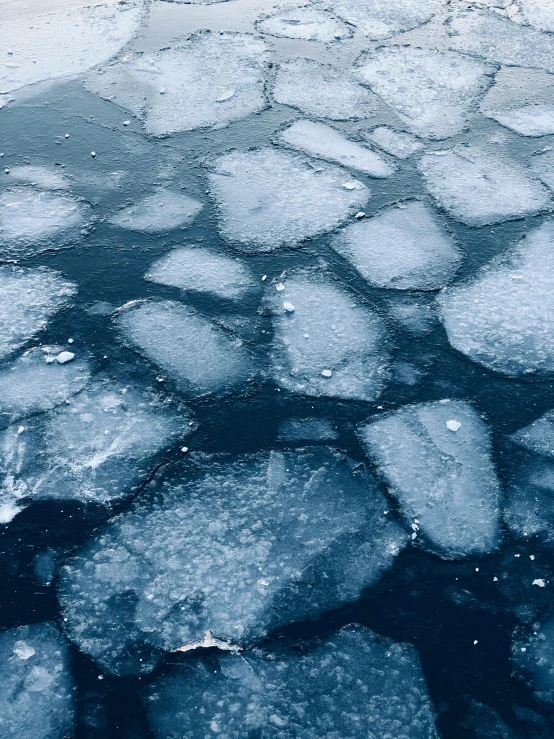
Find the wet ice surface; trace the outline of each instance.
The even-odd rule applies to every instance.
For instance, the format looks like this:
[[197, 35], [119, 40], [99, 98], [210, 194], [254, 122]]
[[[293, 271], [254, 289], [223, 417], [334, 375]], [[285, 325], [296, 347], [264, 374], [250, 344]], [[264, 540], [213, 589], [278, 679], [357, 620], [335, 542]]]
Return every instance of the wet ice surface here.
[[145, 198], [135, 205], [127, 207], [110, 218], [110, 223], [122, 228], [149, 233], [156, 233], [162, 231], [167, 231], [192, 223], [202, 208], [202, 203], [186, 195], [165, 190], [159, 190], [152, 195]]

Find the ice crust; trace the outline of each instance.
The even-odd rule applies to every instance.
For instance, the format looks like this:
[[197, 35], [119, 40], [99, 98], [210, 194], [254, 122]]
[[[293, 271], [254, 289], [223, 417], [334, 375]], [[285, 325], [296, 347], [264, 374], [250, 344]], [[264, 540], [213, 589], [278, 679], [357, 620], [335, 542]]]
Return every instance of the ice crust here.
[[452, 52], [405, 46], [386, 46], [362, 54], [358, 61], [357, 76], [388, 104], [413, 133], [431, 139], [444, 139], [461, 132], [467, 124], [480, 96], [485, 93], [492, 81], [492, 66], [470, 57]]
[[400, 205], [387, 208], [368, 219], [364, 219], [349, 225], [334, 236], [331, 242], [332, 247], [353, 265], [371, 285], [396, 289], [435, 290], [445, 286], [453, 277], [461, 262], [461, 253], [452, 238], [442, 227], [431, 210], [424, 204], [418, 201], [409, 201]]
[[401, 512], [417, 538], [418, 532], [422, 533], [430, 548], [446, 558], [485, 554], [493, 550], [499, 542], [499, 485], [491, 458], [491, 446], [488, 428], [471, 405], [463, 401], [438, 402], [405, 407], [387, 416], [360, 427], [359, 437], [389, 487], [389, 492], [398, 500]]
[[256, 23], [256, 29], [260, 32], [271, 36], [322, 42], [327, 43], [338, 41], [344, 38], [349, 38], [353, 35], [351, 28], [334, 15], [330, 13], [312, 6], [308, 5], [301, 7], [294, 7], [284, 8], [271, 15], [263, 16]]
[[173, 667], [168, 674], [156, 680], [149, 689], [146, 705], [154, 735], [158, 739], [186, 736], [192, 739], [203, 739], [214, 731], [226, 739], [238, 739], [257, 732], [269, 739], [286, 736], [319, 739], [324, 736], [345, 739], [408, 739], [437, 739], [432, 706], [417, 653], [413, 647], [379, 636], [363, 626], [346, 626], [339, 632], [302, 653], [268, 654], [258, 650], [242, 655], [223, 655]]
[[331, 231], [366, 204], [370, 196], [368, 188], [343, 169], [272, 147], [247, 151], [234, 151], [218, 158], [209, 176], [211, 193], [219, 208], [219, 230], [222, 235], [245, 251], [256, 252], [271, 251], [283, 246], [296, 246], [306, 239]]
[[[336, 281], [308, 273], [299, 273], [288, 278], [281, 292], [270, 286], [268, 300], [273, 313], [274, 341], [270, 356], [274, 381], [281, 387], [295, 394], [319, 397], [330, 397], [370, 401], [379, 397], [388, 378], [388, 333], [385, 323], [378, 314], [358, 301]], [[295, 309], [288, 312], [284, 303], [290, 303]]]
[[445, 4], [444, 0], [395, 0], [394, 4], [385, 0], [332, 0], [322, 3], [346, 21], [356, 27], [365, 35], [374, 40], [380, 40], [417, 27], [429, 21]]
[[357, 599], [363, 589], [373, 584], [392, 563], [407, 539], [400, 526], [385, 516], [386, 500], [370, 475], [333, 449], [319, 447], [291, 452], [272, 452], [233, 457], [190, 459], [188, 468], [179, 466], [155, 483], [149, 497], [142, 495], [127, 512], [112, 520], [104, 532], [68, 561], [61, 573], [60, 595], [65, 627], [71, 639], [105, 670], [119, 675], [146, 672], [154, 667], [162, 651], [174, 651], [203, 640], [206, 634], [231, 646], [256, 644], [270, 631], [299, 620], [317, 618], [322, 612]]
[[193, 222], [203, 207], [201, 202], [184, 194], [171, 191], [161, 187], [157, 192], [113, 215], [108, 221], [114, 225], [134, 231], [149, 233], [157, 233], [170, 230], [188, 225]]
[[377, 146], [384, 151], [400, 159], [406, 159], [424, 147], [423, 143], [417, 140], [411, 135], [402, 131], [397, 131], [386, 126], [378, 126], [368, 133], [364, 134], [366, 139]]

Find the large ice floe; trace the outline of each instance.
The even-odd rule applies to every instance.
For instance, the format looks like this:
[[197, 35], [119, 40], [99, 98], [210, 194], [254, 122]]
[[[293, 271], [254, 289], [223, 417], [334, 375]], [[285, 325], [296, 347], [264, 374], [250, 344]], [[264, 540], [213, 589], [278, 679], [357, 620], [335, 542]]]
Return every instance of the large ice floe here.
[[162, 188], [135, 204], [125, 208], [112, 216], [108, 221], [121, 228], [148, 233], [157, 233], [170, 230], [188, 225], [193, 222], [203, 207], [201, 202], [187, 195]]
[[533, 230], [514, 247], [485, 266], [470, 280], [445, 289], [438, 299], [443, 322], [451, 345], [474, 361], [502, 374], [514, 377], [551, 377], [554, 373], [554, 340], [551, 323], [554, 295], [550, 276], [554, 267], [554, 223], [548, 219], [542, 226]]
[[179, 44], [150, 54], [141, 53], [122, 56], [115, 61], [96, 70], [87, 77], [86, 86], [91, 90], [127, 109], [143, 120], [146, 133], [158, 136], [205, 127], [220, 127], [262, 110], [266, 105], [264, 90], [265, 67], [268, 60], [267, 49], [262, 38], [251, 35], [228, 32], [217, 34], [206, 31], [200, 31]]
[[66, 630], [72, 640], [105, 670], [120, 675], [152, 670], [163, 651], [184, 651], [215, 642], [225, 649], [248, 646], [263, 639], [269, 632], [296, 621], [316, 618], [323, 612], [354, 600], [390, 567], [408, 537], [383, 511], [387, 510], [385, 498], [370, 474], [333, 449], [319, 447], [287, 452], [274, 452], [220, 458], [202, 457], [174, 469], [154, 483], [150, 495], [142, 495], [128, 511], [113, 520], [100, 535], [69, 560], [61, 573], [60, 594]]
[[219, 233], [245, 251], [256, 252], [270, 251], [283, 246], [296, 246], [306, 239], [331, 231], [366, 204], [370, 196], [368, 188], [342, 168], [271, 147], [256, 150], [231, 152], [218, 158], [209, 174], [211, 193], [219, 209]]
[[328, 43], [351, 37], [352, 29], [333, 14], [310, 5], [298, 7], [286, 7], [273, 14], [262, 16], [256, 23], [256, 27], [259, 32], [273, 36]]
[[153, 734], [158, 739], [181, 735], [196, 739], [202, 739], [214, 732], [231, 739], [258, 732], [265, 737], [301, 736], [310, 739], [334, 735], [343, 739], [387, 738], [437, 739], [432, 706], [418, 656], [413, 647], [377, 635], [365, 627], [352, 625], [300, 652], [284, 653], [257, 650], [241, 655], [222, 655], [172, 667], [168, 674], [154, 681], [148, 690], [146, 705]]

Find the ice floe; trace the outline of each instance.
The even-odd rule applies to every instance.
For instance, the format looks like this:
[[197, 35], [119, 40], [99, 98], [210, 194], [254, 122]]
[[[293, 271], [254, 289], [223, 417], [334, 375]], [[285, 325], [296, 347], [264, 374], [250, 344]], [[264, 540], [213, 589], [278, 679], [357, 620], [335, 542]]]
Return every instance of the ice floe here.
[[125, 208], [111, 217], [108, 222], [122, 228], [149, 233], [156, 233], [170, 230], [187, 225], [193, 222], [203, 207], [201, 202], [184, 194], [162, 188], [153, 194], [146, 197], [134, 205]]
[[368, 132], [363, 134], [368, 141], [374, 144], [387, 153], [401, 159], [406, 159], [422, 149], [425, 146], [412, 135], [402, 131], [398, 131], [386, 126], [379, 126]]
[[59, 171], [54, 168], [44, 166], [30, 165], [18, 165], [9, 169], [9, 180], [38, 187], [47, 190], [65, 190], [69, 189], [69, 183], [66, 177]]
[[317, 8], [312, 5], [284, 8], [271, 15], [262, 16], [256, 23], [256, 29], [260, 32], [272, 36], [328, 43], [351, 37], [353, 32], [350, 27], [331, 13]]
[[346, 21], [356, 27], [365, 35], [374, 40], [380, 40], [417, 27], [429, 21], [435, 13], [445, 6], [445, 0], [395, 0], [394, 4], [385, 0], [331, 0], [322, 3]]

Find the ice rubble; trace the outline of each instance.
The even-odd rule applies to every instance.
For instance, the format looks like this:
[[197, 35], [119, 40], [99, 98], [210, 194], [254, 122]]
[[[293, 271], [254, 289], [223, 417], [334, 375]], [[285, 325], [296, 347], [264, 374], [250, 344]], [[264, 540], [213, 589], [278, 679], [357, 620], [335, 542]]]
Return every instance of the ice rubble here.
[[324, 418], [291, 418], [282, 422], [279, 426], [278, 440], [288, 442], [315, 442], [332, 441], [337, 439], [338, 435], [331, 420]]
[[229, 739], [258, 735], [269, 738], [300, 736], [304, 739], [318, 739], [322, 737], [393, 739], [437, 739], [433, 710], [417, 653], [413, 647], [377, 635], [363, 626], [350, 625], [323, 641], [316, 642], [309, 651], [266, 654], [259, 649], [242, 655], [223, 655], [174, 666], [149, 687], [146, 706], [154, 736], [160, 739], [178, 735], [194, 739], [203, 739], [214, 732]]
[[17, 182], [35, 186], [47, 190], [66, 190], [70, 187], [68, 181], [64, 175], [54, 168], [44, 166], [22, 165], [9, 168], [9, 180], [14, 180]]
[[518, 0], [524, 18], [533, 26], [538, 29], [549, 32], [554, 32], [554, 5], [552, 5], [551, 0]]
[[73, 698], [73, 681], [70, 672], [70, 656], [66, 642], [53, 623], [39, 623], [11, 629], [0, 634], [0, 677], [2, 684], [0, 703], [0, 736], [21, 739], [61, 739], [72, 735], [75, 727], [75, 710]]
[[331, 161], [366, 174], [375, 178], [386, 178], [394, 173], [395, 167], [390, 164], [381, 156], [369, 148], [346, 137], [335, 129], [324, 124], [307, 120], [300, 120], [293, 123], [282, 131], [279, 137], [279, 142], [288, 147], [302, 151], [311, 156]]
[[47, 325], [48, 319], [65, 306], [76, 291], [76, 287], [73, 283], [66, 281], [56, 272], [42, 268], [36, 269], [25, 269], [9, 266], [0, 266], [0, 359], [7, 356], [22, 346]]
[[274, 82], [273, 95], [276, 102], [296, 108], [309, 116], [339, 120], [360, 119], [372, 116], [379, 102], [372, 92], [358, 83], [351, 71], [305, 58], [298, 58], [283, 63], [278, 67]]
[[[270, 287], [269, 303], [273, 311], [274, 343], [270, 354], [273, 378], [278, 385], [296, 394], [320, 397], [332, 397], [370, 401], [378, 398], [388, 377], [388, 333], [385, 323], [377, 313], [359, 302], [337, 282], [306, 272], [288, 277], [281, 292]], [[287, 302], [294, 308], [287, 311]]]
[[445, 6], [445, 0], [397, 0], [393, 3], [383, 0], [331, 0], [327, 2], [320, 0], [321, 3], [328, 7], [340, 17], [357, 28], [365, 35], [374, 40], [380, 40], [417, 27], [429, 21], [435, 13]]
[[264, 90], [264, 68], [268, 58], [267, 47], [261, 38], [246, 34], [228, 32], [216, 34], [206, 31], [198, 31], [180, 45], [155, 52], [151, 55], [139, 54], [125, 56], [91, 73], [87, 79], [86, 86], [93, 91], [131, 111], [144, 121], [146, 133], [158, 136], [205, 127], [221, 127], [261, 110], [266, 106]]
[[236, 300], [243, 298], [255, 288], [254, 276], [248, 268], [238, 260], [199, 245], [187, 245], [174, 250], [153, 264], [146, 275], [146, 279], [160, 284], [177, 287], [184, 291], [202, 292], [225, 299]]
[[147, 233], [156, 233], [170, 230], [187, 225], [193, 222], [203, 207], [201, 202], [184, 194], [172, 191], [165, 188], [161, 188], [154, 193], [135, 204], [125, 208], [111, 217], [108, 222], [119, 227]]
[[441, 226], [433, 213], [424, 203], [413, 200], [399, 205], [388, 207], [371, 218], [352, 223], [332, 238], [331, 246], [354, 266], [371, 285], [396, 289], [435, 290], [445, 286], [453, 277], [461, 262], [461, 253], [452, 238]]
[[447, 288], [438, 298], [444, 325], [451, 345], [471, 359], [497, 372], [514, 377], [550, 377], [554, 372], [554, 341], [550, 316], [554, 308], [551, 274], [554, 269], [554, 222], [546, 221], [543, 225], [531, 232], [506, 254], [500, 256], [487, 265], [470, 281]]
[[335, 450], [319, 447], [282, 453], [274, 452], [233, 457], [189, 459], [188, 466], [178, 466], [154, 484], [150, 496], [141, 496], [130, 509], [112, 521], [100, 536], [85, 546], [61, 571], [60, 595], [65, 627], [71, 639], [106, 671], [120, 675], [151, 671], [163, 651], [184, 650], [208, 637], [226, 643], [227, 648], [255, 643], [273, 630], [299, 620], [318, 617], [322, 612], [357, 599], [364, 588], [373, 584], [392, 563], [407, 539], [405, 534], [383, 511], [387, 509], [385, 498], [370, 475]]
[[168, 300], [135, 302], [121, 308], [116, 318], [116, 323], [126, 341], [164, 371], [184, 392], [195, 397], [212, 393], [224, 393], [246, 384], [257, 372], [253, 357], [240, 340], [221, 328], [188, 305]]
[[492, 82], [493, 66], [454, 52], [405, 46], [386, 46], [362, 54], [357, 63], [357, 76], [388, 104], [392, 107], [399, 117], [415, 134], [432, 139], [443, 139], [461, 132], [466, 125], [477, 104], [478, 99], [487, 89]]
[[308, 40], [328, 43], [351, 37], [353, 32], [350, 27], [332, 14], [323, 10], [320, 10], [313, 6], [308, 6], [282, 8], [272, 15], [263, 16], [256, 23], [256, 28], [259, 32], [277, 37]]
[[418, 141], [411, 135], [402, 131], [397, 131], [386, 126], [379, 126], [367, 133], [363, 134], [368, 141], [374, 144], [387, 153], [401, 159], [406, 159], [423, 148], [423, 143]]
[[452, 149], [424, 154], [418, 163], [418, 167], [425, 180], [426, 187], [437, 202], [456, 220], [472, 226], [481, 226], [519, 218], [546, 210], [552, 205], [549, 193], [538, 181], [532, 178], [529, 169], [515, 161], [491, 153], [476, 146], [458, 146]]
[[413, 530], [412, 539], [421, 532], [431, 548], [446, 558], [488, 553], [496, 547], [499, 541], [499, 485], [490, 455], [490, 437], [487, 427], [471, 405], [463, 401], [440, 401], [406, 407], [361, 427], [359, 431], [360, 439], [389, 487], [389, 491], [399, 502], [400, 509], [407, 523]]
[[209, 175], [211, 193], [219, 208], [219, 229], [221, 234], [244, 250], [253, 252], [270, 251], [282, 246], [294, 246], [306, 239], [332, 230], [366, 204], [370, 196], [368, 188], [341, 168], [272, 147], [247, 151], [234, 151], [219, 157]]

